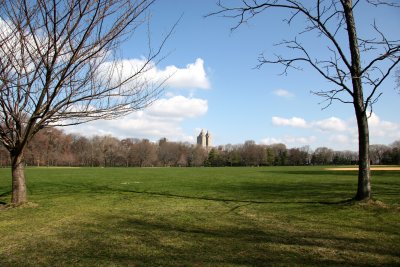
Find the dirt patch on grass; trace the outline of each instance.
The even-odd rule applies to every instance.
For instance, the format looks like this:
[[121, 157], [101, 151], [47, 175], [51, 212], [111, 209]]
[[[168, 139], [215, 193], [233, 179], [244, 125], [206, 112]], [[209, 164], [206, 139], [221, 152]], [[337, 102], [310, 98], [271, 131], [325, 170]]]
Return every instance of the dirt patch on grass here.
[[[400, 171], [400, 166], [373, 166], [372, 165], [371, 170], [391, 171]], [[331, 168], [325, 168], [325, 170], [329, 170], [346, 171], [354, 171], [358, 170], [358, 167], [335, 167]]]

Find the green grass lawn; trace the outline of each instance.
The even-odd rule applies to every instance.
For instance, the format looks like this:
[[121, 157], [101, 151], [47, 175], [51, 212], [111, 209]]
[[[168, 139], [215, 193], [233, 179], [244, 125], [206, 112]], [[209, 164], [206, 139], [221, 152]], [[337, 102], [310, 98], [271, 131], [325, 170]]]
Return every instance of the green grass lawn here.
[[261, 266], [265, 265], [284, 266], [335, 266], [339, 265], [358, 266], [400, 266], [400, 171], [373, 171], [373, 184], [374, 202], [356, 204], [348, 200], [355, 196], [357, 175], [356, 171], [326, 171], [320, 167], [267, 167], [259, 168], [28, 168], [26, 172], [30, 203], [19, 208], [7, 208], [4, 204], [10, 202], [10, 169], [0, 169], [0, 225], [0, 266]]

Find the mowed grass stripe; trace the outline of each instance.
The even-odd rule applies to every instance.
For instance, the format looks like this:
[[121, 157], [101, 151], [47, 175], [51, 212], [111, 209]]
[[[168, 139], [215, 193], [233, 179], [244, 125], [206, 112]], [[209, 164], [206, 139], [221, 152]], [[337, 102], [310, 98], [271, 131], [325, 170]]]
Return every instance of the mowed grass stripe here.
[[[28, 168], [27, 172], [30, 204], [20, 208], [0, 210], [0, 266], [219, 266], [306, 265], [391, 266], [400, 265], [399, 206], [400, 171], [378, 171], [373, 173], [373, 191], [377, 201], [358, 204], [347, 201], [355, 194], [357, 171], [327, 171], [319, 167], [266, 167], [262, 168], [74, 168], [67, 169], [45, 168]], [[10, 187], [9, 169], [0, 169], [0, 201], [8, 204]]]

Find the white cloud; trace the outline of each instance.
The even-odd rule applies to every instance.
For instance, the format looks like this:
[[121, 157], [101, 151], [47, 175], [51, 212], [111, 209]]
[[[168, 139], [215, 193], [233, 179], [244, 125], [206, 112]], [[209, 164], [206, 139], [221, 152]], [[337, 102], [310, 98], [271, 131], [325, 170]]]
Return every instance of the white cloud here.
[[287, 126], [296, 127], [305, 128], [307, 127], [307, 123], [306, 122], [303, 118], [293, 117], [289, 119], [278, 117], [274, 116], [273, 118], [272, 116], [272, 121], [273, 125], [282, 126]]
[[190, 135], [185, 134], [181, 126], [182, 121], [186, 119], [198, 117], [204, 115], [208, 109], [208, 104], [207, 100], [195, 98], [187, 98], [183, 96], [171, 96], [173, 97], [160, 99], [154, 102], [152, 106], [147, 109], [133, 113], [125, 117], [113, 120], [103, 121], [95, 121], [80, 125], [63, 128], [67, 133], [78, 133], [87, 136], [111, 134], [116, 137], [121, 138], [133, 137], [136, 138], [147, 138], [153, 140], [157, 140], [164, 137], [170, 140], [187, 141], [191, 142], [195, 139]]
[[348, 127], [346, 123], [342, 120], [338, 118], [334, 117], [330, 117], [330, 118], [318, 121], [311, 123], [311, 126], [315, 127], [320, 130], [323, 131], [344, 131], [348, 130]]
[[167, 76], [165, 77], [171, 77], [167, 80], [166, 85], [173, 88], [182, 88], [187, 89], [191, 88], [204, 89], [210, 89], [210, 83], [204, 68], [204, 62], [202, 58], [197, 58], [195, 63], [187, 64], [185, 68], [179, 68], [173, 65], [171, 66], [167, 66], [164, 71], [160, 71], [159, 70], [160, 74]]
[[272, 124], [278, 126], [289, 126], [297, 128], [314, 128], [323, 131], [336, 132], [340, 132], [349, 130], [349, 127], [346, 122], [336, 117], [332, 117], [325, 119], [317, 121], [309, 122], [302, 118], [296, 117], [288, 118], [290, 119], [274, 116], [272, 119]]
[[351, 139], [351, 137], [347, 135], [341, 134], [336, 134], [338, 135], [333, 135], [329, 137], [329, 141], [333, 143], [346, 144], [350, 143]]
[[289, 146], [311, 145], [318, 139], [314, 136], [305, 136], [307, 137], [297, 136], [286, 135], [281, 138], [268, 137], [261, 140], [262, 145], [263, 144], [268, 144], [266, 145], [281, 143], [285, 144]]
[[191, 118], [203, 115], [207, 112], [208, 108], [208, 104], [207, 100], [200, 99], [196, 98], [187, 98], [183, 96], [174, 96], [168, 99], [161, 99], [155, 102], [148, 110], [148, 114], [154, 116], [163, 117], [178, 118], [182, 119], [187, 118]]
[[148, 83], [153, 83], [158, 84], [164, 81], [164, 85], [171, 88], [182, 89], [210, 89], [210, 83], [206, 72], [204, 68], [204, 61], [200, 58], [196, 59], [195, 63], [187, 64], [185, 68], [179, 68], [173, 65], [168, 66], [163, 69], [159, 69], [154, 62], [147, 62], [145, 58], [140, 59], [134, 58], [136, 59], [125, 59], [113, 62], [106, 62], [102, 64], [97, 75], [104, 77], [111, 77], [108, 75], [111, 75], [113, 81], [117, 84], [126, 79], [127, 79], [136, 73], [141, 73], [125, 86], [129, 88], [134, 86], [139, 87], [143, 84]]
[[370, 133], [371, 138], [389, 137], [393, 140], [400, 139], [400, 124], [382, 120], [374, 113], [372, 113], [368, 120]]
[[[76, 133], [88, 136], [109, 134], [119, 138], [133, 137], [138, 138], [146, 138], [154, 140], [164, 137], [170, 140], [187, 141], [193, 142], [194, 138], [190, 135], [185, 134], [182, 128], [181, 123], [185, 120], [195, 118], [206, 114], [208, 110], [208, 101], [204, 99], [179, 95], [175, 95], [170, 92], [166, 92], [164, 98], [158, 99], [149, 107], [119, 119], [95, 121], [80, 125], [64, 128], [67, 133]], [[204, 69], [204, 62], [200, 57], [193, 63], [187, 64], [185, 68], [180, 68], [173, 65], [168, 66], [163, 69], [159, 69], [153, 62], [146, 63], [146, 59], [127, 59], [114, 62], [107, 62], [102, 65], [98, 75], [111, 75], [112, 81], [116, 81], [125, 79], [139, 71], [144, 70], [144, 74], [127, 84], [127, 88], [139, 87], [147, 82], [158, 83], [165, 81], [164, 85], [171, 88], [182, 89], [210, 89], [210, 83], [207, 75]]]
[[288, 91], [284, 89], [277, 89], [273, 91], [273, 95], [274, 94], [277, 96], [285, 98], [291, 98], [295, 96], [295, 95]]
[[[289, 126], [302, 129], [312, 136], [303, 138], [284, 135], [283, 137], [267, 138], [263, 139], [261, 142], [266, 144], [277, 143], [294, 144], [298, 146], [306, 144], [321, 146], [329, 146], [335, 149], [351, 148], [355, 150], [357, 149], [358, 136], [357, 123], [355, 117], [345, 120], [335, 117], [309, 122], [299, 117], [293, 117], [288, 119], [274, 116], [272, 120], [273, 125], [280, 126]], [[387, 144], [399, 139], [400, 139], [400, 124], [393, 122], [381, 120], [375, 113], [372, 113], [369, 119], [370, 141], [371, 144]]]

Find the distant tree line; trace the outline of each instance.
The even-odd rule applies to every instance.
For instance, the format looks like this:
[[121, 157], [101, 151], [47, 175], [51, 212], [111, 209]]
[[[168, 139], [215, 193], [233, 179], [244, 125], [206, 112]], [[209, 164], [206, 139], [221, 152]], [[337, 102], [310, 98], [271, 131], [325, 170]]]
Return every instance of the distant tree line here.
[[[75, 134], [66, 134], [62, 131], [51, 127], [38, 133], [27, 148], [25, 155], [26, 164], [30, 166], [71, 166], [94, 167], [152, 167], [156, 166], [185, 167], [192, 167], [207, 166], [211, 167], [228, 166], [277, 166], [324, 165], [344, 165], [357, 164], [358, 154], [353, 151], [335, 151], [326, 147], [318, 147], [313, 152], [308, 145], [298, 148], [287, 148], [285, 144], [260, 145], [248, 140], [244, 144], [219, 146], [208, 150], [202, 147], [188, 143], [176, 142], [171, 142], [164, 138], [155, 143], [145, 139], [127, 138], [121, 140], [110, 135], [102, 136], [86, 137]], [[371, 164], [400, 164], [400, 139], [389, 145], [370, 145]], [[9, 154], [4, 148], [0, 147], [0, 167], [10, 166]]]

